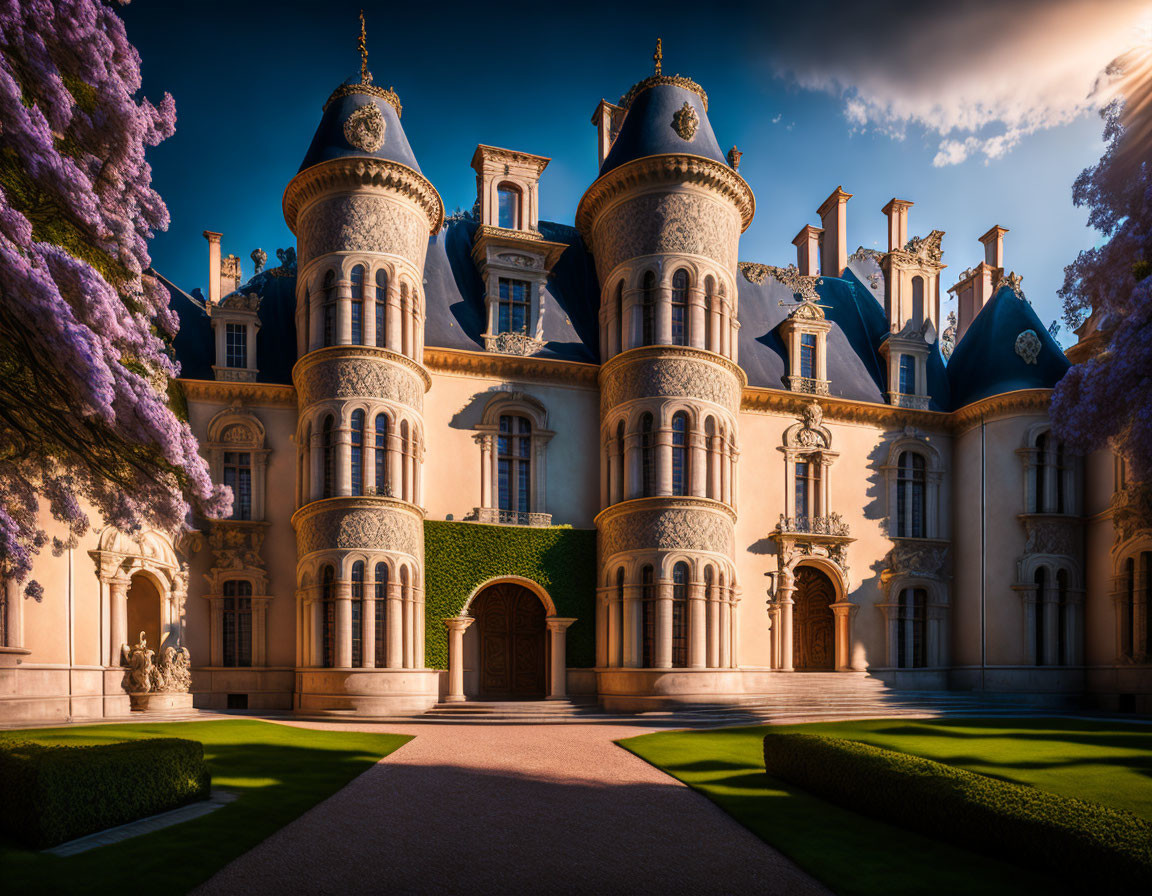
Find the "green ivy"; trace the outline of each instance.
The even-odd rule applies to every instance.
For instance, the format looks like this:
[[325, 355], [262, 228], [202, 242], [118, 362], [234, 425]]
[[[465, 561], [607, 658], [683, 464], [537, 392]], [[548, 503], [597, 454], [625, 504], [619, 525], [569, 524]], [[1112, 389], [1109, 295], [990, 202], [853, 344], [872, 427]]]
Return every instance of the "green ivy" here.
[[539, 584], [550, 595], [560, 616], [577, 618], [567, 633], [567, 655], [569, 667], [593, 667], [595, 660], [595, 631], [596, 531], [561, 527], [539, 528], [491, 525], [466, 522], [426, 521], [424, 525], [425, 540], [426, 614], [425, 651], [428, 668], [448, 669], [447, 631], [442, 620], [459, 614], [469, 595], [484, 582], [502, 576], [520, 576]]

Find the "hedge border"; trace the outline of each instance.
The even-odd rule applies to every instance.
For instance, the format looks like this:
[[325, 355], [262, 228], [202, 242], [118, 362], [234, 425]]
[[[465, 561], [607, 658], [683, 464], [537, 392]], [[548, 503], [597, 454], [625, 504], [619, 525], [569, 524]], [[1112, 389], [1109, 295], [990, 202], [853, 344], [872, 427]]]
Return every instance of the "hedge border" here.
[[1124, 887], [1152, 882], [1152, 823], [1132, 813], [968, 771], [931, 760], [846, 739], [814, 734], [770, 733], [764, 737], [765, 772], [838, 805], [899, 826], [1049, 874], [1074, 878], [1098, 890], [1106, 886]]
[[578, 619], [567, 631], [567, 658], [569, 667], [592, 667], [595, 661], [594, 626], [596, 567], [596, 531], [563, 527], [515, 527], [453, 521], [426, 521], [424, 525], [425, 545], [425, 661], [428, 668], [447, 669], [448, 659], [447, 631], [442, 620], [459, 614], [469, 595], [484, 582], [504, 576], [518, 576], [535, 582], [550, 595], [559, 615]]

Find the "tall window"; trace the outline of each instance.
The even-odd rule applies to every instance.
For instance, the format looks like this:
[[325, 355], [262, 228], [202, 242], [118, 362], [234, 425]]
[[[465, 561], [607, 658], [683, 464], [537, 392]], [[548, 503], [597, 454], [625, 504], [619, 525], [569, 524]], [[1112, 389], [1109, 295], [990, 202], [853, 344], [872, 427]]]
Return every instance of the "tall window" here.
[[401, 352], [406, 355], [411, 355], [411, 338], [410, 334], [412, 327], [412, 311], [409, 302], [408, 284], [402, 280], [400, 284], [400, 344]]
[[499, 419], [498, 450], [498, 497], [500, 510], [526, 512], [530, 511], [531, 435], [531, 422], [523, 416], [501, 415]]
[[498, 224], [501, 228], [514, 229], [519, 229], [520, 191], [508, 185], [498, 188]]
[[375, 440], [374, 462], [376, 495], [388, 495], [387, 447], [388, 431], [388, 418], [383, 414], [378, 414], [375, 419]]
[[526, 333], [528, 319], [530, 296], [530, 284], [526, 281], [499, 278], [498, 333]]
[[224, 484], [231, 488], [233, 497], [231, 520], [250, 520], [252, 509], [252, 456], [250, 452], [223, 452], [223, 474]]
[[613, 500], [624, 500], [626, 496], [625, 491], [625, 467], [626, 461], [625, 424], [622, 419], [617, 426], [614, 450], [616, 455], [616, 481], [612, 484], [614, 491], [613, 496], [609, 496]]
[[363, 469], [365, 412], [358, 409], [351, 414], [351, 434], [350, 455], [351, 489], [353, 495], [364, 495], [364, 480]]
[[672, 609], [672, 667], [686, 667], [688, 663], [688, 582], [689, 571], [687, 564], [680, 562], [675, 565], [673, 570]]
[[816, 362], [817, 338], [815, 334], [803, 333], [800, 337], [800, 376], [805, 378], [814, 379], [816, 375]]
[[351, 276], [351, 343], [355, 345], [363, 344], [363, 317], [365, 278], [365, 270], [363, 266], [357, 265], [352, 269]]
[[923, 455], [910, 451], [905, 451], [899, 454], [897, 480], [897, 535], [902, 537], [926, 538], [926, 465]]
[[656, 632], [655, 627], [656, 608], [655, 603], [655, 589], [652, 566], [646, 566], [642, 569], [641, 580], [642, 647], [642, 667], [647, 668], [654, 666], [654, 653]]
[[334, 419], [330, 414], [324, 421], [322, 428], [322, 439], [321, 449], [322, 455], [323, 485], [322, 496], [326, 498], [334, 496], [336, 492], [335, 470]]
[[351, 576], [351, 663], [353, 667], [360, 667], [363, 661], [362, 638], [364, 587], [364, 562], [357, 561], [353, 564]]
[[387, 292], [387, 273], [382, 269], [378, 269], [375, 275], [375, 346], [380, 347], [386, 347], [386, 342]]
[[687, 415], [683, 412], [677, 412], [672, 419], [672, 495], [687, 495], [689, 486], [688, 435], [688, 424]]
[[321, 601], [322, 623], [323, 667], [330, 668], [335, 665], [335, 575], [334, 568], [330, 565], [324, 565], [321, 574]]
[[641, 311], [642, 309], [642, 345], [655, 345], [656, 327], [656, 300], [657, 296], [656, 283], [656, 276], [654, 272], [648, 270], [643, 277]]
[[225, 332], [226, 350], [225, 366], [229, 368], [244, 368], [248, 367], [247, 354], [247, 325], [235, 323], [227, 323]]
[[918, 588], [906, 588], [901, 590], [899, 598], [898, 628], [897, 635], [897, 665], [901, 668], [918, 668], [926, 666], [926, 611], [927, 595], [926, 590]]
[[387, 614], [387, 601], [388, 569], [386, 563], [380, 562], [375, 565], [374, 593], [375, 601], [374, 613], [375, 651], [374, 661], [377, 668], [386, 668]]
[[248, 581], [229, 580], [223, 584], [222, 616], [221, 621], [222, 649], [222, 664], [227, 667], [247, 667], [252, 665], [252, 584]]
[[908, 395], [916, 395], [916, 376], [915, 359], [912, 355], [902, 354], [899, 361], [899, 390], [901, 394]]
[[672, 279], [671, 310], [672, 343], [676, 345], [688, 345], [688, 300], [689, 280], [687, 271], [682, 269], [675, 272]]
[[626, 323], [624, 317], [624, 283], [622, 280], [617, 287], [615, 297], [615, 311], [617, 323], [617, 338], [615, 348], [616, 353], [622, 352], [628, 343], [628, 338], [626, 332]]
[[804, 460], [796, 463], [795, 468], [795, 507], [798, 525], [805, 526], [810, 524], [813, 518], [820, 516], [820, 496], [821, 464], [817, 461]]
[[718, 350], [719, 346], [713, 349], [714, 337], [714, 331], [713, 312], [719, 310], [716, 306], [715, 287], [715, 280], [709, 275], [705, 280], [705, 347], [710, 350]]
[[641, 452], [642, 496], [647, 497], [655, 495], [656, 490], [655, 452], [654, 423], [653, 416], [649, 413], [645, 413], [641, 418], [640, 428], [641, 442]]
[[336, 320], [337, 307], [336, 288], [336, 276], [334, 271], [330, 270], [325, 273], [323, 281], [322, 317], [323, 323], [322, 333], [323, 337], [323, 346], [333, 346], [337, 343]]
[[1044, 665], [1046, 661], [1045, 640], [1044, 634], [1045, 630], [1046, 592], [1048, 587], [1047, 576], [1047, 568], [1039, 567], [1034, 574], [1035, 590], [1035, 607], [1033, 636], [1035, 644], [1035, 662], [1037, 666]]

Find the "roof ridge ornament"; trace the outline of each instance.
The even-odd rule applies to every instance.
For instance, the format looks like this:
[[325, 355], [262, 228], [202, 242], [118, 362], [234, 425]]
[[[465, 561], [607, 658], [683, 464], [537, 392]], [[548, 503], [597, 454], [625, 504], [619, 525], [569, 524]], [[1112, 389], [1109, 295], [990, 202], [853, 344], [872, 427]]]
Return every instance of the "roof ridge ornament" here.
[[358, 47], [361, 58], [361, 84], [372, 84], [372, 76], [368, 68], [368, 56], [366, 42], [366, 26], [364, 12], [362, 8], [359, 15], [360, 23], [360, 32], [358, 42]]
[[706, 114], [708, 110], [708, 96], [700, 85], [691, 79], [678, 74], [670, 76], [663, 75], [662, 68], [663, 53], [662, 48], [662, 39], [658, 37], [655, 51], [653, 55], [654, 69], [654, 74], [633, 85], [617, 104], [622, 109], [627, 111], [635, 97], [650, 87], [660, 85], [673, 85], [697, 94], [703, 103], [703, 109]]
[[654, 67], [654, 75], [659, 76], [662, 74], [662, 40], [658, 37], [655, 51], [653, 55]]
[[402, 114], [402, 106], [398, 96], [393, 87], [384, 88], [374, 84], [372, 74], [368, 69], [365, 19], [363, 10], [360, 10], [360, 31], [358, 39], [358, 47], [361, 59], [360, 74], [360, 83], [343, 83], [333, 92], [325, 103], [322, 111], [326, 111], [335, 101], [351, 95], [367, 95], [381, 99], [393, 106], [399, 119]]

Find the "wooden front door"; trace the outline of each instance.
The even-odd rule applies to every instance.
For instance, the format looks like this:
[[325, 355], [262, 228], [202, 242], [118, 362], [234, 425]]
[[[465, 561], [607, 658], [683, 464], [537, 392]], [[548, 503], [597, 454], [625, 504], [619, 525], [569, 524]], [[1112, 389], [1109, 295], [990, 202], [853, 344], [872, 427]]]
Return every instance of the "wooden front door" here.
[[835, 623], [833, 611], [830, 606], [835, 600], [835, 589], [832, 582], [826, 575], [815, 568], [804, 566], [796, 571], [793, 614], [793, 665], [796, 670], [811, 671], [829, 671], [835, 668]]
[[524, 587], [514, 584], [498, 584], [485, 589], [473, 603], [472, 611], [479, 634], [479, 688], [481, 697], [498, 698], [541, 698], [545, 696], [545, 651], [546, 635], [545, 608], [537, 596]]

